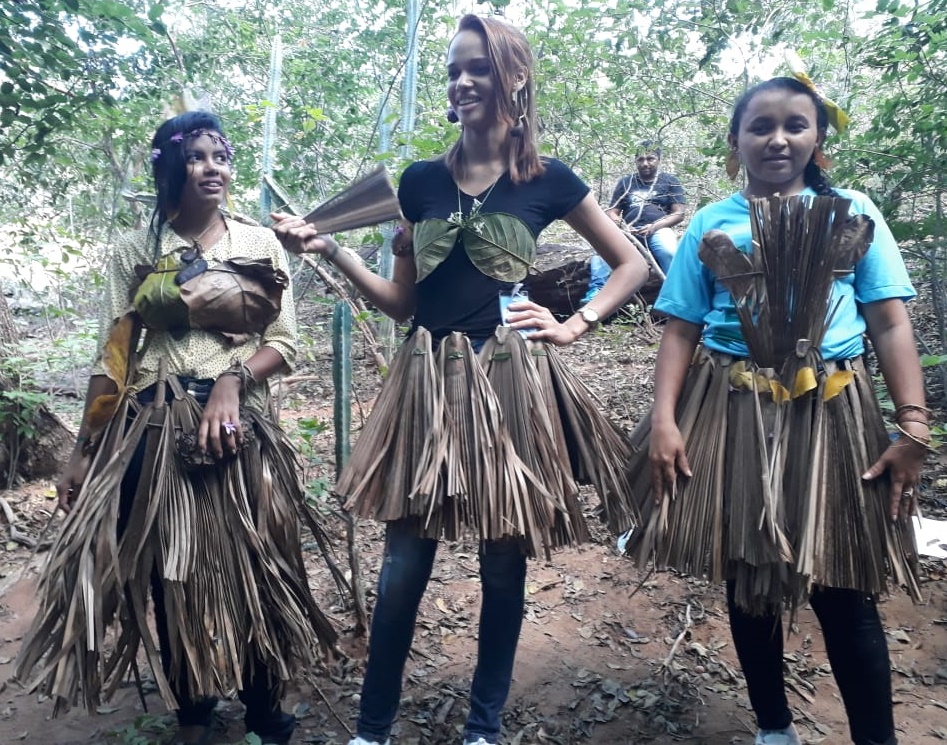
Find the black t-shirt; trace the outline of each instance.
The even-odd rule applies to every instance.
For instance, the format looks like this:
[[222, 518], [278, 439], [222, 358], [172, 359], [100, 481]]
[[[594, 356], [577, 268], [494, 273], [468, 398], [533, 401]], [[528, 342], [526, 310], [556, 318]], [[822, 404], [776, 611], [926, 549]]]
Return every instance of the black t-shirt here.
[[[412, 327], [423, 326], [438, 340], [453, 331], [462, 331], [475, 340], [488, 338], [500, 322], [499, 293], [510, 289], [512, 284], [489, 277], [474, 267], [459, 238], [447, 258], [417, 285], [417, 302]], [[481, 212], [485, 214], [497, 212], [515, 215], [527, 225], [535, 238], [548, 224], [570, 213], [589, 192], [589, 188], [563, 163], [555, 159], [544, 159], [546, 171], [527, 183], [513, 184], [507, 172], [502, 175], [493, 188], [475, 196], [482, 202]], [[460, 192], [443, 159], [415, 162], [404, 171], [399, 184], [398, 195], [404, 217], [413, 223], [432, 218], [446, 219], [459, 208], [465, 216], [470, 213], [474, 196]]]
[[637, 173], [626, 175], [620, 179], [613, 193], [611, 206], [619, 209], [625, 222], [631, 226], [641, 226], [653, 223], [670, 213], [672, 204], [685, 202], [683, 187], [677, 178], [665, 172], [659, 172], [654, 182], [650, 184], [643, 181]]

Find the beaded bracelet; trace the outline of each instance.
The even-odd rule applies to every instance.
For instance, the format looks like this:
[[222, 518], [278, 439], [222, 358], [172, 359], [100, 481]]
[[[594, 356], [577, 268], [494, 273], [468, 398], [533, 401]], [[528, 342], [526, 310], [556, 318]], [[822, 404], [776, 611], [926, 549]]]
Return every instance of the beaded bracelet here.
[[935, 452], [936, 448], [932, 445], [932, 441], [930, 437], [925, 439], [917, 436], [907, 431], [898, 422], [895, 426], [901, 436], [921, 446], [930, 452]]
[[928, 421], [932, 415], [932, 410], [922, 405], [907, 403], [898, 406], [895, 408], [894, 415], [895, 420], [900, 421], [902, 414], [912, 411], [920, 412]]

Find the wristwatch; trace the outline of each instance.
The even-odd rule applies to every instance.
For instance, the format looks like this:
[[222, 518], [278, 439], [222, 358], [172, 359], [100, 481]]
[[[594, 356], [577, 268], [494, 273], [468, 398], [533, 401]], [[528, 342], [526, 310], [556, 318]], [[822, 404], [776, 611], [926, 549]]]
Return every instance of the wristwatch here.
[[598, 312], [588, 306], [579, 309], [578, 313], [590, 328], [594, 328], [598, 325], [600, 318]]

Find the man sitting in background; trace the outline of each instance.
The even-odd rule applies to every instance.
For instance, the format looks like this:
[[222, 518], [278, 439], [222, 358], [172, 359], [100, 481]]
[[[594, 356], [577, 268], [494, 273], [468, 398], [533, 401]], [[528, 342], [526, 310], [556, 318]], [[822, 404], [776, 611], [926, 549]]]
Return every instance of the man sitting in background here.
[[[678, 179], [670, 174], [660, 171], [661, 148], [652, 141], [644, 141], [637, 147], [636, 160], [637, 172], [623, 176], [615, 187], [610, 206], [605, 213], [629, 232], [645, 242], [662, 271], [666, 274], [677, 247], [677, 236], [672, 228], [682, 222], [685, 216], [685, 199], [683, 187]], [[588, 292], [582, 302], [587, 303], [598, 292], [610, 273], [607, 264], [593, 256], [590, 266], [591, 274]]]

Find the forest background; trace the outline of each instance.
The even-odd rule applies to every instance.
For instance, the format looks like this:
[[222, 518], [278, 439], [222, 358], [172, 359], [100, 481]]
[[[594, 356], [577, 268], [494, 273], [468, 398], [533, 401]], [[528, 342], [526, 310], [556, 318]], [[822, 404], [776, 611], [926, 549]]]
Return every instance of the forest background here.
[[[830, 137], [827, 149], [835, 182], [867, 192], [883, 209], [908, 260], [932, 321], [919, 341], [934, 372], [942, 368], [947, 337], [945, 196], [947, 182], [947, 2], [744, 0], [523, 0], [509, 5], [421, 0], [413, 36], [403, 2], [276, 0], [18, 0], [0, 4], [0, 270], [4, 291], [0, 304], [0, 474], [7, 483], [56, 471], [56, 460], [30, 457], [30, 445], [58, 427], [42, 415], [49, 395], [71, 388], [80, 398], [94, 345], [100, 273], [117, 232], [148, 218], [148, 206], [128, 196], [150, 192], [150, 135], [185, 90], [208, 101], [221, 116], [236, 150], [235, 209], [261, 220], [260, 174], [270, 171], [291, 204], [311, 208], [381, 161], [397, 175], [407, 160], [440, 154], [457, 134], [445, 117], [445, 48], [463, 12], [504, 13], [526, 32], [535, 49], [543, 152], [563, 160], [585, 179], [605, 206], [616, 178], [633, 168], [634, 144], [645, 139], [661, 141], [667, 166], [684, 182], [691, 209], [733, 191], [723, 172], [726, 127], [732, 103], [747, 86], [779, 72], [785, 48], [798, 50], [818, 85], [853, 116], [850, 131]], [[345, 237], [363, 246], [382, 243], [380, 231]], [[405, 58], [409, 38], [417, 41], [417, 76]], [[65, 433], [45, 444], [62, 458]], [[271, 146], [263, 146], [267, 119], [276, 126]], [[271, 64], [276, 43], [282, 52], [278, 69]], [[276, 101], [272, 84], [278, 72], [282, 84]]]

